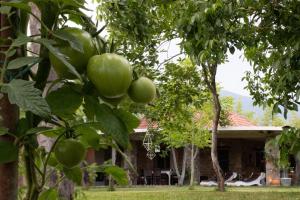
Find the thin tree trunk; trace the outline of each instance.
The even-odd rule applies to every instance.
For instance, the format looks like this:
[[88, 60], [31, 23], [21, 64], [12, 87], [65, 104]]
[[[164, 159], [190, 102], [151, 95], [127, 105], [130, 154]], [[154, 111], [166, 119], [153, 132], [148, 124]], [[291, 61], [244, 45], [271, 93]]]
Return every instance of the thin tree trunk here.
[[[116, 149], [114, 148], [112, 148], [111, 152], [112, 156], [111, 154], [111, 159], [112, 165], [115, 165], [116, 163]], [[114, 179], [113, 181], [111, 174], [109, 177], [109, 191], [113, 191], [115, 190], [114, 183]]]
[[182, 161], [182, 165], [181, 172], [179, 171], [176, 155], [175, 150], [176, 149], [172, 148], [171, 149], [173, 160], [173, 162], [176, 174], [178, 178], [178, 181], [177, 182], [179, 186], [182, 186], [184, 181], [186, 170], [187, 153], [187, 148], [185, 145], [184, 149], [184, 153]]
[[191, 158], [190, 162], [191, 162], [190, 166], [191, 164], [190, 168], [191, 172], [190, 177], [190, 186], [191, 188], [194, 184], [194, 144], [192, 144], [191, 147]]
[[223, 192], [224, 190], [225, 192], [224, 178], [222, 174], [222, 170], [220, 166], [218, 161], [217, 144], [217, 137], [219, 121], [220, 119], [221, 107], [218, 94], [216, 85], [216, 81], [217, 65], [215, 64], [213, 65], [207, 66], [203, 66], [204, 79], [208, 87], [211, 92], [213, 97], [214, 113], [212, 128], [212, 132], [211, 145], [212, 143], [211, 150], [211, 157], [214, 171], [215, 171], [217, 177], [218, 185], [218, 190]]
[[172, 155], [173, 159], [172, 158], [174, 166], [176, 175], [177, 175], [177, 176], [179, 180], [180, 174], [178, 167], [176, 154], [175, 151], [175, 149], [174, 148], [171, 148]]
[[[18, 160], [13, 162], [2, 164], [0, 166], [0, 200], [16, 200], [18, 191]], [[0, 117], [1, 125], [7, 128], [11, 131], [15, 131], [17, 125], [19, 113], [17, 106], [10, 103], [6, 95], [0, 94]], [[7, 29], [0, 32], [1, 38], [7, 38], [12, 37], [13, 39], [13, 34], [11, 29]], [[9, 25], [6, 15], [0, 15], [0, 29]], [[5, 135], [7, 136], [0, 136], [0, 140], [11, 141], [9, 142], [14, 142], [14, 137]], [[0, 56], [0, 61], [4, 61], [4, 56], [2, 53]], [[1, 51], [6, 51], [8, 48], [1, 48]]]
[[184, 151], [182, 163], [181, 175], [178, 181], [178, 185], [181, 186], [183, 185], [185, 177], [186, 169], [187, 154], [188, 148], [186, 147], [184, 147]]
[[195, 182], [195, 160], [197, 157], [199, 150], [196, 146], [196, 150], [195, 151], [195, 146], [193, 143], [191, 146], [191, 164], [190, 169], [191, 167], [190, 183], [190, 187], [194, 187], [193, 186]]

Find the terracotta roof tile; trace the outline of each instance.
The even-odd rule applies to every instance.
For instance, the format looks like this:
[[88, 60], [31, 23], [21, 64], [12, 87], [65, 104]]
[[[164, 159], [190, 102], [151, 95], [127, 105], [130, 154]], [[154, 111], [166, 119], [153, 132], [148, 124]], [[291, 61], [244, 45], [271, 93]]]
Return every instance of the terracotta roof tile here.
[[[255, 126], [255, 124], [251, 122], [245, 117], [236, 113], [232, 112], [230, 113], [229, 114], [230, 126]], [[138, 129], [146, 129], [147, 127], [147, 122], [146, 118], [142, 118], [140, 122], [140, 126], [139, 124]], [[196, 118], [199, 118], [199, 115], [197, 115]], [[157, 126], [156, 124], [155, 126]]]
[[232, 112], [229, 114], [230, 126], [255, 126], [255, 124], [251, 122], [245, 117], [236, 113]]

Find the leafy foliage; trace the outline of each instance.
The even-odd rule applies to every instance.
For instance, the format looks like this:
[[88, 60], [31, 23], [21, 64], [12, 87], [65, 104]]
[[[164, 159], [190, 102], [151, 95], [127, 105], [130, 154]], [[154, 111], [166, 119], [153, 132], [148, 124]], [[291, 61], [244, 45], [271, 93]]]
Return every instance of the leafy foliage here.
[[8, 95], [9, 100], [12, 104], [16, 104], [25, 111], [30, 111], [35, 114], [45, 118], [48, 118], [50, 115], [50, 109], [46, 101], [41, 96], [41, 91], [35, 88], [34, 86], [34, 82], [17, 79], [13, 79], [10, 83], [2, 85], [1, 92], [9, 94]]
[[82, 181], [83, 173], [82, 175], [82, 171], [79, 167], [75, 167], [70, 169], [68, 168], [64, 168], [63, 171], [66, 176], [69, 180], [71, 180], [78, 185], [81, 185]]
[[248, 72], [245, 78], [248, 82], [247, 88], [257, 104], [268, 106], [273, 106], [273, 112], [277, 113], [281, 111], [280, 105], [284, 107], [284, 115], [287, 116], [287, 110], [298, 110], [300, 92], [299, 81], [299, 29], [297, 28], [300, 24], [299, 15], [300, 10], [298, 8], [300, 5], [298, 1], [294, 0], [290, 1], [270, 2], [261, 1], [256, 3], [248, 1], [243, 2], [243, 7], [247, 12], [247, 17], [243, 26], [243, 31], [245, 34], [241, 35], [245, 45], [245, 57], [249, 60], [253, 67], [253, 72]]
[[77, 92], [73, 90], [71, 86], [64, 86], [52, 92], [46, 97], [46, 99], [51, 109], [51, 112], [56, 115], [65, 119], [72, 119], [72, 118], [75, 113], [75, 112], [80, 106], [83, 100], [83, 97]]
[[38, 199], [39, 200], [50, 200], [57, 199], [58, 197], [58, 191], [53, 188], [50, 188], [50, 189], [43, 191]]

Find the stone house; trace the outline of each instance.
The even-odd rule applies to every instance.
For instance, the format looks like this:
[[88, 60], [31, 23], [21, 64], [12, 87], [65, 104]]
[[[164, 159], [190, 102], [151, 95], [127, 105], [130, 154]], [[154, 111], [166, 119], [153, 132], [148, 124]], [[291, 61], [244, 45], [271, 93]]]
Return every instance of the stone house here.
[[[238, 172], [240, 179], [249, 178], [253, 178], [258, 176], [262, 172], [266, 172], [266, 185], [271, 184], [272, 180], [280, 178], [280, 170], [273, 164], [271, 160], [266, 160], [264, 150], [265, 144], [269, 139], [273, 138], [282, 131], [282, 127], [266, 126], [258, 126], [252, 123], [244, 117], [235, 113], [230, 113], [229, 117], [231, 126], [219, 127], [218, 142], [218, 152], [219, 162], [225, 176], [229, 175], [233, 172]], [[138, 176], [131, 176], [131, 184], [174, 184], [176, 177], [171, 153], [167, 152], [164, 156], [160, 156], [159, 148], [154, 158], [150, 159], [146, 156], [147, 152], [143, 145], [143, 139], [148, 128], [146, 120], [142, 119], [139, 126], [130, 137], [132, 148], [125, 152], [129, 157], [132, 163], [136, 168], [139, 174]], [[200, 149], [198, 156], [195, 161], [195, 181], [199, 183], [202, 180], [212, 179], [215, 177], [212, 166], [209, 148]], [[111, 158], [111, 150], [106, 150], [96, 151], [90, 150], [87, 155], [87, 162], [96, 162], [100, 164]], [[291, 166], [294, 167], [290, 176], [294, 179], [293, 182], [296, 182], [295, 178], [298, 173], [300, 168], [299, 163], [296, 165], [292, 158]], [[97, 185], [107, 184], [105, 176], [100, 173], [96, 180]], [[119, 154], [117, 157], [117, 164], [128, 170], [128, 167]], [[179, 169], [181, 164], [180, 159], [183, 155], [183, 149], [176, 149], [176, 156], [179, 161]], [[145, 181], [146, 177], [152, 176], [152, 181]], [[160, 148], [163, 149], [165, 145], [161, 145]]]

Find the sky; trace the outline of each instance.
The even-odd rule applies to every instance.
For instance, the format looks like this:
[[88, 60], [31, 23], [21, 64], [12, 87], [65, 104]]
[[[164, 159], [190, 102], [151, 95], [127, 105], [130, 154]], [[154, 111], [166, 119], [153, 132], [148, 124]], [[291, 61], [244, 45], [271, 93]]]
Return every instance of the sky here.
[[[243, 56], [243, 52], [236, 50], [233, 56], [229, 53], [228, 60], [229, 61], [219, 66], [218, 69], [216, 78], [222, 89], [235, 93], [245, 96], [250, 96], [248, 91], [243, 88], [246, 86], [246, 82], [241, 80], [244, 76], [246, 71], [250, 71], [251, 70], [251, 66], [250, 65]], [[167, 43], [161, 47], [162, 51], [167, 51], [163, 53], [160, 53], [159, 58], [160, 62], [162, 62], [167, 59], [179, 53], [180, 53], [180, 49], [178, 45], [179, 41], [175, 40], [170, 43]], [[177, 57], [172, 60], [174, 61], [179, 57]]]
[[[243, 57], [241, 52], [236, 50], [233, 56], [230, 54], [228, 58], [228, 62], [219, 66], [216, 78], [218, 83], [219, 83], [223, 90], [225, 90], [239, 94], [245, 96], [249, 96], [249, 92], [243, 88], [246, 86], [246, 82], [241, 80], [245, 73], [247, 71], [251, 70], [251, 66]], [[159, 57], [159, 61], [161, 62], [179, 53], [180, 51], [178, 44], [179, 40], [175, 40], [170, 43], [167, 43], [161, 47], [161, 50], [166, 50], [168, 52], [160, 53]], [[89, 2], [87, 6], [89, 9], [93, 10], [96, 8], [96, 4], [92, 3], [92, 1], [87, 1]], [[86, 13], [91, 16], [96, 13], [95, 12]], [[175, 60], [178, 58], [174, 58], [174, 62]], [[95, 18], [95, 15], [92, 17]]]

